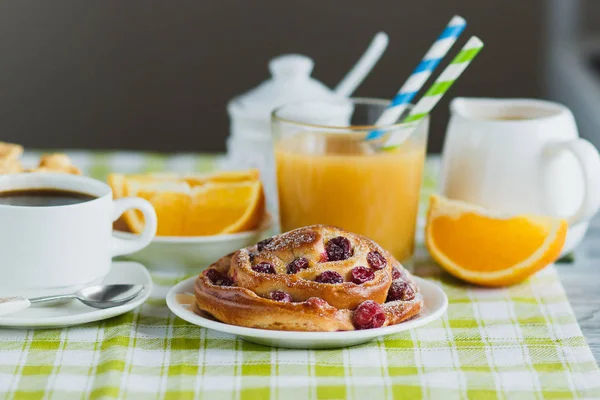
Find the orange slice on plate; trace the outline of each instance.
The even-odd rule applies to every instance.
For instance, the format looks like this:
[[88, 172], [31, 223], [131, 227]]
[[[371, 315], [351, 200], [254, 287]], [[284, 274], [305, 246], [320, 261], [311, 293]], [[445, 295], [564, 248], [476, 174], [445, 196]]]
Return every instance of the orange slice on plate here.
[[500, 286], [514, 284], [522, 281], [557, 259], [564, 244], [567, 230], [567, 222], [562, 219], [533, 215], [508, 215], [487, 210], [478, 206], [433, 195], [430, 200], [426, 229], [426, 244], [432, 256], [440, 266], [453, 275], [471, 283], [488, 286]]
[[[171, 174], [156, 174], [134, 175], [112, 174], [108, 176], [108, 182], [113, 191], [115, 198], [132, 196], [144, 198], [154, 206], [158, 219], [157, 236], [201, 236], [240, 232], [256, 229], [265, 216], [265, 199], [262, 185], [257, 170], [244, 171], [227, 172], [190, 176], [179, 176]], [[129, 210], [123, 215], [123, 219], [130, 231], [136, 233], [143, 231], [144, 223], [142, 214], [135, 210]]]

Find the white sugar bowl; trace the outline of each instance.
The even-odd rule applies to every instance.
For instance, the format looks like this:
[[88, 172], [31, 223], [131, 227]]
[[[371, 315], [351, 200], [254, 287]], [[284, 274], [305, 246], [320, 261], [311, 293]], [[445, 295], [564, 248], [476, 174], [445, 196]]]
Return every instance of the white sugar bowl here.
[[[277, 57], [269, 61], [269, 69], [272, 77], [255, 88], [231, 100], [227, 107], [230, 118], [230, 136], [228, 140], [228, 157], [232, 163], [244, 163], [245, 157], [238, 157], [236, 144], [251, 145], [251, 147], [242, 147], [245, 153], [255, 148], [252, 146], [267, 143], [270, 149], [271, 143], [270, 121], [272, 111], [276, 108], [285, 104], [312, 100], [317, 101], [334, 102], [347, 101], [345, 97], [338, 95], [321, 82], [311, 77], [314, 64], [313, 60], [304, 55], [290, 54]], [[340, 111], [337, 107], [334, 111], [324, 111], [331, 117], [331, 112], [335, 112], [340, 118], [336, 123], [344, 123], [344, 115], [339, 115]], [[350, 116], [351, 110], [349, 109], [343, 112]], [[260, 156], [263, 149], [257, 147]], [[243, 138], [246, 142], [238, 141]], [[315, 123], [321, 122], [315, 119]]]

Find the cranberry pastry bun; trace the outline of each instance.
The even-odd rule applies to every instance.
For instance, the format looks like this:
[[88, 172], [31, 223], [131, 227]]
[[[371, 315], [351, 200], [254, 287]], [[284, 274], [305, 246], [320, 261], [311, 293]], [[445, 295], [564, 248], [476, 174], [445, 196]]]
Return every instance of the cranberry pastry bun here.
[[331, 226], [315, 225], [297, 229], [262, 241], [257, 244], [237, 251], [218, 260], [198, 277], [195, 287], [195, 297], [199, 309], [210, 314], [220, 321], [229, 324], [262, 329], [303, 331], [340, 331], [375, 328], [399, 323], [418, 314], [424, 304], [418, 289], [407, 271], [386, 251], [369, 239]]

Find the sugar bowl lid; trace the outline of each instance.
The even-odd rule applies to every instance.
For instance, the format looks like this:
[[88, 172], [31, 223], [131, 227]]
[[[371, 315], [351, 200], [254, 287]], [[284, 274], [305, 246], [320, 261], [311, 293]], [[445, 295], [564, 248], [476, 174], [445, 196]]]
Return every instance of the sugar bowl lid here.
[[231, 117], [244, 116], [242, 117], [269, 121], [271, 112], [276, 108], [288, 103], [312, 100], [331, 101], [339, 101], [341, 98], [325, 85], [310, 76], [314, 66], [313, 60], [306, 56], [298, 54], [289, 54], [276, 57], [269, 62], [270, 78], [251, 90], [231, 100], [227, 107]]

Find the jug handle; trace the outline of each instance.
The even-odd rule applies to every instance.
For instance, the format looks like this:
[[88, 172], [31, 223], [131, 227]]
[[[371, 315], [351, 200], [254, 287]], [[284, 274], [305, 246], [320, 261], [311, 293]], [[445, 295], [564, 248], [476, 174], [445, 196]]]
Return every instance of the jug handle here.
[[553, 143], [550, 147], [551, 154], [557, 154], [564, 151], [570, 152], [574, 155], [580, 166], [582, 173], [584, 184], [584, 195], [580, 207], [571, 217], [567, 218], [569, 225], [571, 226], [580, 222], [588, 220], [597, 212], [600, 207], [600, 155], [595, 147], [588, 141], [581, 138], [557, 143]]

